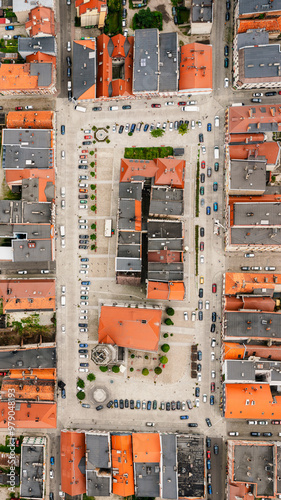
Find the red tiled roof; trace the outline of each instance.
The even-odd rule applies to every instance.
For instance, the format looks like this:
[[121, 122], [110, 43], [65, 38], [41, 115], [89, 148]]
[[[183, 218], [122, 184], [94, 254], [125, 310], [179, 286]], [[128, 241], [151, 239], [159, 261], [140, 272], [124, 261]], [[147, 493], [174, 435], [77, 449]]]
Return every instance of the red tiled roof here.
[[[246, 294], [253, 293], [254, 289], [259, 289], [265, 287], [268, 289], [273, 289], [281, 283], [281, 274], [277, 273], [260, 273], [234, 272], [234, 273], [228, 271], [225, 275], [225, 294], [228, 295]], [[276, 278], [276, 284], [274, 281], [273, 276], [277, 277]], [[265, 278], [268, 280], [265, 282]]]
[[185, 161], [173, 158], [174, 157], [162, 158], [164, 159], [158, 158], [155, 160], [139, 160], [121, 159], [120, 178], [120, 182], [129, 182], [139, 177], [146, 178], [154, 178], [154, 185], [168, 185], [174, 188], [184, 188], [184, 179]]
[[168, 282], [168, 283], [152, 281], [148, 281], [147, 286], [147, 299], [164, 300], [180, 300], [180, 301], [184, 300], [185, 294], [185, 288], [183, 282]]
[[[249, 383], [251, 384], [242, 384], [225, 384], [225, 418], [238, 419], [271, 419], [280, 418], [281, 414], [281, 396], [275, 395], [274, 400], [271, 393], [270, 385], [265, 383], [259, 384]], [[252, 400], [256, 403], [251, 404]], [[245, 402], [250, 401], [250, 404]]]
[[240, 106], [230, 106], [228, 109], [227, 132], [230, 134], [233, 133], [249, 133], [249, 128], [250, 124], [257, 124], [258, 128], [260, 123], [277, 123], [277, 130], [280, 131], [281, 129], [281, 106], [276, 105], [272, 105], [260, 104], [262, 105]]
[[[15, 408], [15, 427], [20, 428], [41, 429], [56, 428], [56, 403], [40, 403], [34, 402], [30, 405], [26, 403], [19, 401]], [[8, 406], [8, 402], [0, 402], [0, 428], [8, 428], [8, 413], [10, 410]]]
[[185, 294], [185, 290], [184, 283], [182, 282], [170, 282], [170, 291], [169, 300], [184, 300]]
[[6, 120], [6, 124], [7, 128], [19, 128], [40, 129], [53, 129], [53, 123], [54, 111], [25, 111], [12, 111], [7, 114]]
[[181, 47], [179, 79], [179, 91], [183, 90], [194, 89], [200, 90], [201, 89], [212, 89], [212, 46], [199, 43], [191, 43]]
[[29, 34], [30, 37], [35, 37], [42, 34], [44, 36], [46, 35], [55, 36], [55, 26], [54, 13], [51, 8], [39, 6], [32, 9], [28, 14], [29, 18], [25, 25], [26, 30]]
[[51, 63], [55, 69], [56, 65], [56, 56], [54, 56], [47, 54], [37, 51], [39, 52], [26, 56], [26, 62], [29, 63]]
[[269, 359], [273, 361], [281, 361], [281, 346], [267, 346], [255, 345], [251, 344], [243, 345], [236, 343], [224, 342], [224, 359], [247, 359], [251, 356], [259, 357], [265, 359]]
[[38, 75], [30, 75], [30, 64], [26, 63], [22, 64], [1, 64], [0, 69], [0, 92], [8, 90], [19, 91], [30, 90], [34, 90], [38, 89]]
[[259, 144], [251, 144], [229, 145], [229, 151], [230, 159], [247, 159], [251, 156], [265, 156], [268, 164], [272, 165], [276, 165], [278, 161], [280, 153], [280, 149], [278, 143], [268, 141], [270, 142], [266, 142]]
[[84, 432], [66, 431], [62, 431], [61, 434], [60, 452], [61, 466], [60, 468], [61, 472], [61, 490], [71, 496], [81, 495], [86, 493], [86, 476], [80, 471], [85, 468], [85, 455], [86, 451], [85, 436]]
[[0, 295], [3, 299], [3, 312], [15, 310], [55, 310], [55, 280], [49, 280], [31, 279], [29, 280], [0, 280]]
[[79, 16], [80, 16], [88, 11], [92, 11], [90, 10], [97, 9], [99, 13], [102, 7], [107, 5], [107, 1], [105, 0], [76, 0], [75, 3], [75, 7], [79, 9]]
[[133, 468], [132, 445], [132, 435], [112, 435], [111, 438], [112, 462], [113, 477], [112, 490], [113, 494], [126, 497], [134, 495], [134, 472]]
[[157, 351], [160, 333], [162, 311], [158, 309], [102, 306], [100, 315], [98, 331], [99, 339], [99, 343], [107, 343], [120, 346], [147, 351]]
[[160, 463], [161, 452], [160, 437], [158, 433], [142, 433], [132, 433], [133, 445], [133, 461], [136, 463]]
[[235, 297], [225, 297], [225, 310], [230, 311], [236, 311], [244, 309], [251, 310], [257, 310], [265, 312], [273, 312], [275, 308], [275, 302], [272, 298], [268, 297], [261, 297], [253, 296], [249, 297], [243, 296], [239, 297]]
[[254, 19], [245, 19], [244, 21], [242, 18], [239, 22], [238, 33], [245, 33], [249, 30], [258, 29], [262, 29], [271, 32], [280, 32], [281, 30], [281, 16], [276, 18]]
[[25, 169], [21, 170], [15, 169], [17, 170], [7, 169], [5, 171], [5, 175], [6, 181], [9, 186], [10, 187], [17, 184], [21, 185], [23, 179], [31, 179], [40, 178], [48, 180], [50, 182], [55, 182], [55, 171], [53, 167], [48, 169]]

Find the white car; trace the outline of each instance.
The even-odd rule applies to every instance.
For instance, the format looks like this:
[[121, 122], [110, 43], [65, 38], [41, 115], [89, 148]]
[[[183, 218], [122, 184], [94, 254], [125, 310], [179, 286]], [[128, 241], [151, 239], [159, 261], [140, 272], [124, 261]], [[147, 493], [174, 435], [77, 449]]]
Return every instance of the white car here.
[[157, 122], [156, 127], [156, 129], [159, 129], [161, 127], [161, 123], [159, 122]]
[[31, 105], [27, 105], [29, 106], [25, 106], [25, 110], [32, 110], [33, 108], [33, 106]]
[[196, 407], [199, 407], [200, 402], [198, 398], [196, 398], [195, 401]]
[[88, 222], [88, 220], [86, 219], [80, 219], [79, 222], [81, 224], [87, 224]]
[[215, 353], [213, 352], [211, 352], [211, 361], [215, 361]]
[[255, 92], [257, 93], [253, 93], [252, 96], [255, 97], [262, 97], [263, 95], [263, 93]]
[[162, 126], [162, 129], [165, 130], [166, 130], [167, 124], [167, 122], [164, 122]]
[[213, 349], [216, 345], [216, 340], [217, 339], [213, 338], [211, 340], [211, 346]]
[[80, 353], [79, 358], [83, 359], [87, 359], [90, 357], [86, 354], [81, 354]]
[[50, 479], [53, 479], [54, 477], [54, 473], [52, 469], [50, 471]]
[[69, 40], [67, 43], [67, 51], [70, 52], [71, 50], [71, 43]]
[[201, 128], [202, 128], [202, 123], [199, 119], [198, 121], [198, 127]]
[[88, 269], [89, 267], [89, 265], [87, 264], [81, 264], [81, 268], [84, 269]]
[[186, 404], [184, 400], [181, 404], [181, 410], [184, 411], [186, 410]]
[[81, 314], [88, 314], [88, 310], [81, 310], [81, 312], [80, 310]]
[[116, 131], [116, 125], [113, 125], [112, 128], [112, 132], [115, 133]]
[[206, 148], [203, 144], [202, 147], [202, 154], [206, 154]]
[[88, 183], [79, 183], [79, 188], [87, 188], [88, 187]]
[[208, 310], [210, 308], [210, 304], [209, 300], [206, 300], [205, 305], [206, 310]]
[[79, 229], [88, 229], [88, 225], [79, 225]]
[[169, 130], [172, 131], [174, 127], [173, 124], [172, 120], [169, 125]]
[[198, 382], [201, 382], [202, 378], [202, 377], [201, 373], [197, 373], [197, 378]]
[[3, 38], [6, 39], [10, 39], [13, 37], [10, 35], [4, 35]]
[[88, 129], [86, 130], [84, 130], [84, 134], [86, 135], [91, 134], [92, 131]]
[[81, 320], [87, 320], [88, 317], [84, 315], [83, 315], [78, 318]]
[[226, 78], [224, 80], [224, 86], [225, 88], [229, 87], [229, 80], [230, 79]]
[[65, 325], [61, 325], [61, 329], [62, 333], [65, 333], [66, 329]]
[[88, 271], [86, 270], [80, 270], [79, 273], [84, 274], [88, 274]]
[[89, 304], [89, 302], [87, 301], [81, 301], [80, 304], [80, 306], [88, 306]]
[[219, 117], [217, 116], [216, 115], [214, 121], [215, 127], [219, 127]]
[[82, 209], [88, 209], [88, 205], [79, 205], [79, 208]]
[[188, 320], [188, 313], [186, 312], [184, 312], [184, 318], [187, 322]]
[[196, 319], [196, 313], [194, 312], [192, 312], [192, 321], [195, 321]]
[[214, 378], [216, 377], [216, 373], [213, 369], [211, 372], [211, 378], [215, 379]]
[[204, 255], [201, 255], [200, 258], [200, 263], [202, 263], [203, 265], [204, 261]]
[[172, 101], [165, 102], [165, 105], [168, 106], [173, 106], [174, 104], [174, 102], [173, 101]]
[[89, 289], [89, 287], [87, 286], [81, 286], [80, 289], [82, 291], [88, 291]]
[[153, 422], [146, 422], [146, 426], [153, 427], [155, 426], [155, 423]]
[[61, 239], [61, 244], [62, 248], [65, 248], [65, 239]]
[[203, 394], [203, 403], [206, 403], [207, 401], [207, 394]]
[[27, 274], [27, 271], [25, 270], [21, 270], [23, 271], [19, 271], [16, 273], [21, 274]]
[[40, 270], [41, 274], [48, 274], [51, 272], [48, 270], [41, 270], [41, 272]]
[[79, 368], [79, 372], [89, 373], [87, 372], [89, 371], [88, 368]]
[[125, 132], [127, 132], [128, 133], [130, 129], [130, 125], [128, 122], [125, 127]]
[[193, 119], [191, 122], [191, 129], [195, 129], [195, 122]]
[[61, 208], [64, 209], [65, 209], [65, 200], [61, 200]]

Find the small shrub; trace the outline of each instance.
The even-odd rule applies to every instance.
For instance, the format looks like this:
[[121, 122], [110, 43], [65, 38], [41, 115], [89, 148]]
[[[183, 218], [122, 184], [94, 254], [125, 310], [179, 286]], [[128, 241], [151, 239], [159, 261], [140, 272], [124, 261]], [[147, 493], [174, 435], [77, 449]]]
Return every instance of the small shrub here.
[[132, 366], [130, 369], [130, 372], [133, 372], [134, 370], [134, 368]]
[[96, 207], [97, 209], [96, 205], [92, 205], [91, 208], [92, 211], [96, 212]]
[[88, 153], [92, 156], [94, 155], [94, 151], [92, 150]]
[[115, 364], [112, 368], [112, 372], [115, 373], [119, 373], [120, 371], [120, 367], [116, 365]]
[[173, 316], [175, 312], [173, 308], [169, 307], [166, 309], [166, 311], [167, 315], [172, 316]]
[[85, 399], [85, 393], [82, 391], [78, 391], [76, 395], [79, 400], [81, 400]]
[[107, 138], [105, 142], [108, 144], [110, 143], [110, 139]]
[[94, 250], [96, 250], [96, 246], [94, 243], [92, 246], [91, 244], [91, 248], [92, 252]]
[[174, 325], [173, 321], [169, 318], [166, 318], [165, 320], [165, 324], [169, 326], [170, 326]]
[[79, 388], [83, 389], [85, 387], [85, 383], [82, 379], [78, 378], [77, 385]]
[[96, 378], [96, 377], [93, 373], [89, 373], [87, 376], [87, 380], [91, 382], [95, 380]]
[[95, 184], [91, 184], [90, 186], [91, 190], [96, 190], [96, 185]]
[[168, 358], [165, 356], [161, 356], [160, 359], [160, 363], [162, 364], [166, 364], [168, 362]]
[[146, 368], [145, 367], [142, 371], [142, 375], [147, 376], [149, 374], [149, 370]]
[[149, 359], [148, 355], [145, 355], [145, 359], [148, 360]]
[[131, 354], [131, 358], [134, 359], [135, 357], [135, 355], [133, 354]]
[[91, 240], [96, 240], [96, 234], [91, 234], [90, 237]]
[[90, 174], [92, 177], [95, 177], [95, 172], [91, 171]]
[[101, 372], [107, 372], [108, 370], [108, 366], [100, 366], [99, 368]]
[[94, 222], [91, 226], [91, 229], [94, 230], [96, 229], [96, 225]]
[[162, 373], [162, 369], [160, 367], [156, 367], [154, 370], [154, 371], [156, 375], [160, 375]]
[[111, 127], [108, 125], [105, 127], [108, 129]]
[[95, 165], [95, 162], [91, 162], [90, 165], [93, 169]]
[[169, 352], [170, 348], [169, 344], [164, 344], [161, 346], [161, 350], [165, 353]]
[[93, 200], [97, 197], [93, 194], [91, 196], [92, 201]]
[[168, 338], [169, 334], [167, 333], [166, 332], [163, 336], [164, 338]]
[[132, 132], [129, 132], [128, 135], [129, 136], [131, 137], [133, 134]]

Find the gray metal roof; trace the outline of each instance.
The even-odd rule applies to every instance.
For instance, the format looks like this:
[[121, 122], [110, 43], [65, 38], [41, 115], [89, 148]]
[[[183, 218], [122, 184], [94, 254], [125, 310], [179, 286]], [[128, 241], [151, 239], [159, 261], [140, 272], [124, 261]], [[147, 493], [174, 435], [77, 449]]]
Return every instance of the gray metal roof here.
[[192, 20], [193, 23], [200, 22], [200, 23], [205, 22], [212, 22], [212, 1], [206, 1], [206, 0], [203, 2], [199, 0], [192, 0], [191, 14]]
[[254, 365], [252, 361], [240, 360], [225, 360], [225, 382], [229, 383], [238, 382], [255, 382], [255, 372]]
[[126, 231], [118, 231], [118, 245], [123, 244], [133, 244], [140, 245], [141, 241], [141, 236], [140, 232]]
[[233, 210], [234, 226], [254, 226], [259, 225], [267, 227], [272, 225], [277, 226], [281, 226], [281, 203], [275, 202], [269, 203], [265, 202], [256, 202], [252, 201], [248, 203], [234, 203]]
[[281, 0], [238, 0], [239, 5], [238, 9], [239, 15], [247, 14], [251, 14], [266, 13], [272, 14], [276, 11], [281, 11]]
[[130, 257], [126, 258], [120, 257], [116, 257], [115, 261], [116, 271], [117, 272], [131, 272], [129, 273], [136, 272], [141, 272], [142, 262], [140, 258], [136, 258]]
[[118, 257], [131, 258], [140, 258], [140, 253], [141, 249], [140, 245], [118, 245], [117, 251], [117, 255]]
[[177, 468], [177, 455], [176, 434], [165, 434], [161, 433], [162, 455], [162, 498], [167, 499], [178, 499], [177, 491], [178, 493]]
[[155, 92], [159, 91], [159, 34], [156, 28], [150, 29], [139, 29], [135, 30], [134, 51], [133, 89], [133, 93], [142, 92]]
[[135, 212], [135, 200], [133, 199], [119, 199], [118, 210], [119, 214], [118, 223], [118, 228], [121, 230], [134, 230], [135, 228], [135, 223], [136, 219]]
[[87, 496], [92, 497], [111, 497], [111, 477], [109, 471], [106, 475], [103, 470], [102, 475], [101, 475], [99, 470], [95, 470], [91, 471], [87, 471], [86, 476], [86, 490]]
[[271, 497], [275, 496], [275, 487], [276, 469], [268, 464], [276, 464], [275, 457], [275, 446], [269, 442], [267, 446], [266, 444], [264, 438], [261, 445], [258, 441], [254, 441], [249, 442], [245, 445], [235, 442], [234, 451], [233, 469], [234, 473], [234, 481], [253, 484], [257, 485], [257, 493], [256, 498], [264, 497]]
[[22, 444], [21, 449], [21, 482], [20, 493], [23, 498], [27, 498], [38, 499], [43, 498], [44, 494], [44, 489], [43, 474], [45, 466], [44, 446], [34, 446], [31, 444]]
[[162, 238], [164, 239], [149, 239], [148, 242], [148, 251], [163, 250], [165, 246], [168, 250], [175, 250], [182, 251], [183, 249], [183, 239], [176, 238], [171, 240], [167, 238], [168, 239]]
[[47, 36], [45, 37], [39, 37], [31, 38], [33, 37], [28, 38], [20, 37], [18, 40], [18, 51], [24, 59], [29, 55], [39, 52], [39, 51], [43, 53], [55, 56], [57, 51], [56, 48], [56, 42], [55, 37], [51, 36]]
[[[0, 231], [3, 236], [6, 230], [5, 228], [1, 227], [1, 224], [7, 224], [12, 226], [14, 232], [25, 232], [31, 235], [35, 231], [37, 231], [37, 226], [33, 228], [32, 224], [47, 224], [51, 222], [51, 214], [52, 204], [48, 202], [27, 202], [7, 200], [0, 200]], [[21, 225], [27, 223], [27, 227]], [[7, 231], [10, 231], [9, 227]]]
[[90, 432], [85, 434], [87, 454], [87, 471], [92, 470], [96, 468], [103, 468], [108, 469], [111, 465], [111, 459], [109, 450], [110, 446], [110, 437], [108, 432], [103, 434], [99, 433], [94, 433]]
[[178, 497], [185, 498], [204, 498], [204, 467], [205, 462], [204, 457], [204, 435], [177, 435], [177, 449], [178, 471]]
[[225, 312], [225, 338], [258, 338], [275, 339], [281, 338], [281, 314], [273, 313], [238, 311], [233, 312]]
[[[24, 179], [22, 182], [22, 194], [21, 199], [24, 203], [24, 201], [29, 202], [38, 202], [39, 194], [39, 179], [37, 178], [34, 178], [30, 179]], [[55, 187], [53, 183], [52, 182], [48, 182], [47, 181], [46, 186], [44, 191], [46, 196], [47, 201], [51, 202], [55, 197]]]
[[183, 223], [180, 221], [153, 220], [148, 220], [148, 238], [155, 239], [163, 238], [167, 239], [180, 238], [183, 236]]
[[2, 370], [18, 369], [39, 368], [56, 368], [56, 351], [55, 347], [43, 347], [41, 348], [30, 348], [7, 350], [0, 350], [0, 365]]
[[259, 29], [251, 29], [253, 30], [249, 30], [245, 33], [241, 33], [237, 34], [236, 40], [237, 42], [237, 50], [239, 51], [241, 48], [256, 45], [267, 45], [269, 42], [269, 35], [267, 31]]
[[147, 463], [140, 463], [134, 462], [135, 482], [135, 497], [159, 497], [160, 468], [160, 464], [151, 462]]
[[52, 142], [52, 130], [36, 129], [3, 129], [3, 155], [2, 164], [3, 168], [10, 168], [14, 169], [23, 168], [43, 168], [45, 169], [54, 166], [54, 152], [51, 148]]
[[270, 44], [270, 45], [247, 47], [240, 50], [244, 52], [244, 75], [245, 79], [254, 79], [258, 78], [259, 82], [268, 80], [269, 78], [273, 78], [280, 81], [280, 75], [281, 53], [279, 44]]
[[151, 198], [149, 212], [150, 215], [177, 216], [182, 215], [184, 210], [183, 194], [183, 190], [179, 189], [172, 189], [163, 187], [152, 187], [151, 192]]
[[48, 63], [36, 62], [37, 63], [32, 62], [31, 64], [30, 62], [30, 75], [33, 76], [38, 76], [38, 87], [49, 87], [52, 83], [53, 65], [52, 63]]
[[166, 33], [160, 33], [159, 37], [160, 49], [160, 61], [159, 63], [160, 67], [159, 88], [159, 92], [174, 91], [178, 91], [178, 36], [177, 32], [168, 32]]
[[23, 12], [27, 12], [34, 8], [34, 7], [39, 6], [49, 7], [53, 9], [54, 8], [54, 4], [53, 0], [13, 0], [13, 10], [15, 13], [23, 11]]
[[276, 245], [281, 245], [281, 230], [278, 228], [271, 228], [263, 227], [255, 228], [250, 227], [240, 228], [235, 227], [231, 229], [231, 244], [236, 245], [245, 245], [249, 246], [260, 245], [258, 246], [267, 245], [271, 246]]
[[119, 198], [128, 199], [141, 200], [142, 198], [142, 189], [143, 183], [141, 182], [120, 182], [119, 185]]
[[265, 159], [255, 158], [257, 159], [237, 160], [232, 160], [230, 163], [230, 190], [239, 190], [246, 193], [253, 191], [257, 191], [264, 192], [266, 187], [266, 165], [267, 163]]
[[165, 264], [161, 262], [148, 262], [148, 280], [159, 281], [182, 281], [184, 277], [183, 263], [171, 263]]
[[89, 49], [86, 45], [82, 45], [73, 41], [73, 64], [72, 69], [73, 91], [73, 97], [78, 99], [87, 91], [92, 87], [95, 86], [96, 80], [96, 50]]
[[13, 262], [18, 262], [25, 263], [34, 262], [36, 266], [36, 262], [40, 263], [45, 262], [52, 261], [54, 257], [54, 248], [52, 248], [52, 242], [49, 238], [45, 240], [37, 240], [36, 243], [35, 248], [30, 248], [28, 245], [29, 241], [17, 240], [12, 240], [13, 256]]

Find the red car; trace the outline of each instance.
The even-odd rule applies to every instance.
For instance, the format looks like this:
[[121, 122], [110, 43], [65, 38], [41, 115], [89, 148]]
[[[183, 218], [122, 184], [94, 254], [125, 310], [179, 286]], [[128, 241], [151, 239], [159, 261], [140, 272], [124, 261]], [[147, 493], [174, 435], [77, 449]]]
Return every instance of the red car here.
[[84, 153], [88, 153], [88, 150], [83, 150], [80, 152]]
[[200, 242], [200, 251], [204, 251], [204, 242]]
[[281, 91], [279, 91], [278, 94], [281, 95]]
[[178, 101], [178, 106], [185, 106], [186, 104], [186, 102], [184, 101], [180, 101], [179, 103]]
[[204, 169], [205, 169], [205, 161], [201, 161], [201, 168]]
[[80, 159], [86, 159], [87, 157], [87, 155], [80, 155]]
[[19, 106], [14, 109], [18, 111], [24, 110], [23, 109], [23, 107], [21, 106]]
[[211, 459], [211, 452], [209, 449], [207, 452], [207, 459]]
[[161, 106], [161, 104], [151, 104], [151, 107], [154, 108], [160, 108]]
[[212, 382], [211, 385], [211, 391], [212, 393], [215, 392], [215, 382]]
[[217, 289], [217, 285], [214, 283], [212, 285], [212, 293], [216, 293]]
[[273, 425], [280, 425], [281, 423], [281, 421], [279, 420], [272, 420], [271, 423]]
[[6, 376], [7, 374], [7, 372], [5, 371], [1, 371], [0, 374], [0, 376]]
[[92, 139], [92, 136], [90, 135], [85, 135], [84, 138], [85, 140]]

